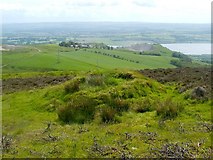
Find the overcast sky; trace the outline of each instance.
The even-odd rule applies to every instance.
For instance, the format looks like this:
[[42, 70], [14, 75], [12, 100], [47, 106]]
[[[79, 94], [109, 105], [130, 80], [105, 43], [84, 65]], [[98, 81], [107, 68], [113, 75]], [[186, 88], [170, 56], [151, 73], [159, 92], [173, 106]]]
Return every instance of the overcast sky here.
[[0, 0], [0, 8], [2, 16], [3, 23], [7, 23], [38, 22], [61, 22], [84, 21], [128, 21], [151, 22], [176, 23], [211, 23], [211, 0]]

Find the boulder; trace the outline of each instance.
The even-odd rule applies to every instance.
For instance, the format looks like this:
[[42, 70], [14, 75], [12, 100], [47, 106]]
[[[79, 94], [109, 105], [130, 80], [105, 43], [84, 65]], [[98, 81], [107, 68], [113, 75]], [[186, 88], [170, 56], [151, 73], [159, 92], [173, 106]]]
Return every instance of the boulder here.
[[200, 87], [195, 87], [192, 92], [192, 97], [195, 98], [201, 98], [205, 97], [206, 93], [206, 90], [202, 87], [198, 86]]

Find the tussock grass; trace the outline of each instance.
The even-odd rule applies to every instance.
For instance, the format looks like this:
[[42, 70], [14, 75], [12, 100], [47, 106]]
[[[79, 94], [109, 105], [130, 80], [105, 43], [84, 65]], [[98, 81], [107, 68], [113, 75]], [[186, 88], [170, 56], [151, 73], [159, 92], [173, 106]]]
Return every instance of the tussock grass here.
[[180, 112], [184, 109], [183, 104], [182, 104], [179, 102], [174, 102], [170, 96], [169, 98], [168, 98], [165, 100], [164, 101], [160, 101], [157, 105], [156, 110], [158, 112], [156, 112], [158, 116], [160, 116], [164, 119], [171, 119], [177, 117], [179, 113]]
[[83, 96], [76, 96], [64, 106], [60, 107], [59, 107], [58, 111], [58, 115], [59, 119], [66, 123], [84, 123], [89, 121], [93, 119], [94, 117], [95, 111], [96, 101], [90, 98], [91, 97]]
[[[211, 156], [211, 130], [212, 132], [211, 107], [212, 103], [210, 100], [202, 102], [184, 98], [184, 94], [180, 94], [175, 88], [173, 84], [161, 84], [155, 81], [131, 72], [127, 71], [133, 75], [135, 79], [125, 79], [114, 76], [121, 71], [108, 72], [97, 73], [102, 76], [104, 85], [92, 85], [86, 82], [88, 74], [96, 74], [97, 72], [78, 73], [75, 78], [63, 84], [52, 86], [48, 86], [42, 89], [39, 88], [28, 91], [20, 91], [9, 94], [3, 94], [2, 98], [3, 106], [3, 135], [6, 136], [4, 143], [8, 145], [3, 155], [4, 158], [24, 158], [22, 157], [37, 158], [45, 157], [52, 158], [135, 158], [150, 158], [159, 156], [163, 158], [167, 157], [172, 153], [172, 158], [178, 158], [185, 148], [189, 151], [185, 153], [193, 153], [184, 157], [191, 158], [207, 158]], [[82, 78], [77, 90], [66, 92], [64, 86], [74, 82]], [[173, 150], [180, 149], [177, 153]], [[180, 106], [179, 102], [183, 102]], [[185, 147], [189, 145], [193, 147]], [[183, 106], [184, 112], [182, 110]]]

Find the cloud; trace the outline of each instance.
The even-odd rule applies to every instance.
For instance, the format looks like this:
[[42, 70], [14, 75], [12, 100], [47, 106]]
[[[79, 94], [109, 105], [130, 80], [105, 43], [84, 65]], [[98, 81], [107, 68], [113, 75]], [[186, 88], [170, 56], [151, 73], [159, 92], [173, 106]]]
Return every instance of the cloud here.
[[[61, 0], [61, 4], [63, 5], [75, 7], [98, 7], [113, 6], [119, 4], [115, 1], [111, 0]], [[52, 2], [54, 3], [58, 3], [58, 0], [53, 0], [51, 1], [50, 0], [50, 4]]]
[[20, 10], [25, 8], [19, 3], [0, 3], [0, 10], [3, 11], [11, 11], [12, 9], [12, 11], [16, 10]]
[[193, 0], [138, 0], [44, 0], [38, 0], [34, 1], [24, 0], [0, 0], [0, 8], [3, 14], [3, 22], [14, 21], [34, 22], [55, 21], [132, 21], [155, 22], [172, 22], [201, 23], [210, 23], [211, 8], [211, 0], [196, 0], [196, 4]]
[[141, 7], [155, 7], [155, 1], [153, 0], [148, 0], [150, 1], [144, 0], [133, 0], [132, 4], [133, 2], [133, 4], [138, 6]]

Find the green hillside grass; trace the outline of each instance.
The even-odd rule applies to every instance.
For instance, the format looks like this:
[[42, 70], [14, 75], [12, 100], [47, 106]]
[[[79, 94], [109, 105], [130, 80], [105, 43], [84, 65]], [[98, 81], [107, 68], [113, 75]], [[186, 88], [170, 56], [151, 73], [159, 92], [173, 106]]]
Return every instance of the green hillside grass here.
[[[62, 84], [53, 86], [48, 86], [42, 89], [25, 90], [8, 94], [3, 94], [2, 100], [3, 104], [2, 114], [4, 143], [3, 158], [46, 158], [116, 158], [164, 158], [168, 157], [201, 158], [210, 158], [211, 154], [211, 101], [207, 100], [203, 101], [189, 98], [188, 92], [180, 94], [176, 89], [175, 84], [163, 85], [136, 72], [130, 71], [107, 71], [103, 72], [97, 71], [74, 74], [69, 73], [76, 78]], [[93, 101], [97, 101], [92, 106], [94, 113], [89, 119], [84, 111], [78, 112], [69, 105], [73, 103], [80, 108], [86, 106], [91, 107], [88, 98]], [[63, 111], [66, 106], [71, 107], [66, 109], [71, 109], [75, 114], [69, 114], [69, 122], [59, 116]], [[170, 155], [163, 151], [176, 151], [177, 153]], [[107, 116], [109, 121], [105, 121], [104, 114]], [[78, 97], [87, 97], [78, 101]], [[171, 149], [179, 146], [179, 150]], [[85, 122], [80, 121], [86, 116]], [[60, 74], [56, 71], [55, 75]], [[184, 149], [184, 153], [180, 152]], [[122, 107], [129, 106], [126, 108]]]
[[[3, 51], [2, 56], [3, 73], [12, 72], [40, 71], [72, 70], [75, 71], [84, 71], [93, 70], [98, 68], [101, 69], [113, 69], [118, 68], [133, 69], [156, 68], [173, 68], [176, 67], [170, 64], [170, 60], [173, 59], [170, 55], [164, 54], [160, 57], [139, 55], [134, 52], [126, 50], [115, 50], [93, 49], [81, 49], [77, 51], [73, 49], [69, 48], [58, 47], [57, 45], [40, 45], [32, 46], [28, 45], [30, 46], [25, 46], [10, 50], [11, 51]], [[122, 59], [112, 58], [113, 55], [122, 57]], [[111, 54], [111, 56], [102, 55], [103, 53]], [[59, 60], [58, 57], [58, 49], [59, 51]], [[138, 63], [135, 62], [138, 61]]]
[[[199, 99], [194, 99], [190, 96], [192, 90], [188, 89], [181, 94], [178, 90], [179, 83], [162, 84], [154, 80], [148, 78], [133, 70], [137, 70], [147, 68], [175, 68], [170, 62], [173, 58], [170, 51], [156, 44], [152, 53], [159, 52], [161, 56], [140, 55], [140, 53], [123, 49], [114, 50], [96, 49], [83, 49], [77, 50], [70, 48], [66, 48], [51, 44], [52, 45], [33, 45], [21, 46], [2, 53], [3, 85], [2, 106], [3, 148], [3, 158], [77, 158], [188, 158], [210, 158], [212, 149], [211, 146], [211, 133], [212, 129], [211, 118], [211, 109], [212, 101], [206, 97]], [[62, 76], [71, 78], [60, 81]], [[53, 85], [52, 80], [58, 82]], [[191, 80], [189, 76], [187, 83]], [[193, 66], [197, 61], [193, 61]], [[173, 74], [173, 76], [178, 76], [178, 74]]]

